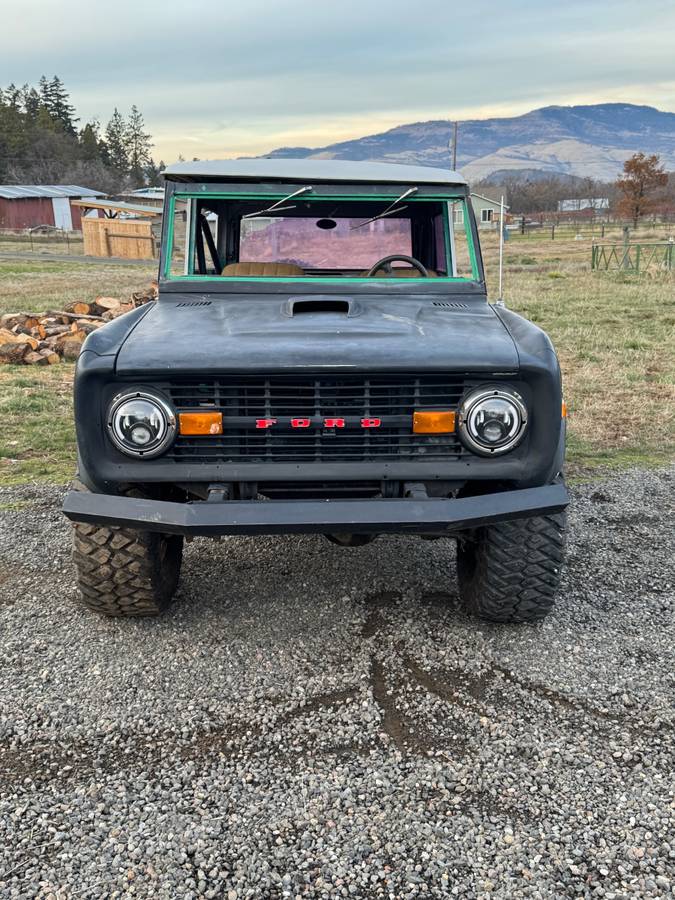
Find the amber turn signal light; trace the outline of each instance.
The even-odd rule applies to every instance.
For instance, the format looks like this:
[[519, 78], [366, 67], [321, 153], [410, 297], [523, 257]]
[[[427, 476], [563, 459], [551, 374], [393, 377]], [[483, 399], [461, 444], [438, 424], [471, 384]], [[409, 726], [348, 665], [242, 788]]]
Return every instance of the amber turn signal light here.
[[204, 413], [179, 413], [179, 433], [182, 435], [219, 435], [223, 433], [222, 413], [218, 412], [208, 412]]
[[450, 433], [455, 431], [455, 411], [415, 411], [413, 414], [413, 432], [419, 434]]
[[562, 403], [562, 407], [561, 414], [562, 418], [567, 418], [568, 411], [566, 402], [563, 399]]

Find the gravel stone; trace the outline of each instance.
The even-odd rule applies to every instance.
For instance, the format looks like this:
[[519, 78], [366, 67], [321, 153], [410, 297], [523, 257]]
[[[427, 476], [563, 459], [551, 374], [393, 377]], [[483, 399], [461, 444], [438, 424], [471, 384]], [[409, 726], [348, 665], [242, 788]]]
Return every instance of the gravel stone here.
[[122, 621], [101, 618], [78, 606], [69, 558], [70, 528], [60, 513], [61, 489], [33, 485], [0, 489], [0, 897], [15, 898], [332, 898], [429, 898], [670, 897], [675, 879], [674, 707], [675, 557], [674, 467], [610, 475], [576, 488], [570, 515], [569, 560], [559, 601], [550, 618], [536, 626], [496, 626], [469, 619], [458, 606], [453, 542], [391, 536], [353, 550], [334, 546], [318, 536], [198, 540], [188, 545], [176, 605], [160, 620]]

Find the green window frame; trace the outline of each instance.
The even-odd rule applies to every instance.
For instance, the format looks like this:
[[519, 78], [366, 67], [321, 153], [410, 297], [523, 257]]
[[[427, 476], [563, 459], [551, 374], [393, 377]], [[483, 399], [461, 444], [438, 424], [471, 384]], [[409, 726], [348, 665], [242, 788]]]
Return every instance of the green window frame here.
[[[337, 284], [363, 283], [370, 280], [365, 276], [334, 277], [326, 276], [221, 276], [186, 274], [172, 274], [171, 270], [176, 201], [191, 201], [207, 197], [215, 199], [252, 199], [267, 202], [283, 199], [284, 193], [240, 193], [193, 191], [185, 192], [174, 191], [169, 200], [169, 217], [164, 261], [162, 271], [164, 279], [171, 281], [210, 282], [221, 284], [231, 282], [241, 282]], [[444, 201], [443, 206], [447, 272], [452, 271], [450, 230], [451, 226], [450, 204], [462, 202], [464, 230], [468, 246], [472, 276], [440, 276], [434, 279], [434, 283], [471, 283], [479, 280], [476, 249], [469, 223], [467, 198], [461, 195], [442, 194], [406, 199], [406, 203], [421, 203], [431, 201]], [[343, 200], [391, 201], [391, 195], [313, 195], [302, 199], [307, 202]], [[188, 203], [189, 214], [186, 229], [187, 258], [193, 266], [196, 217], [193, 213], [193, 203]], [[427, 278], [406, 278], [406, 283], [425, 283]]]

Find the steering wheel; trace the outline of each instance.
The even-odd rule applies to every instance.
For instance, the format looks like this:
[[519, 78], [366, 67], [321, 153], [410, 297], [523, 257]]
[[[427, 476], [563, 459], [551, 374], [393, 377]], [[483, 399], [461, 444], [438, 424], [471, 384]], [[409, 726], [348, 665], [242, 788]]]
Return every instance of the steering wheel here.
[[394, 261], [402, 261], [407, 263], [418, 271], [422, 277], [429, 277], [428, 272], [421, 262], [410, 256], [395, 254], [380, 259], [367, 273], [367, 277], [374, 277], [381, 268], [387, 277], [392, 275], [392, 268], [391, 263]]

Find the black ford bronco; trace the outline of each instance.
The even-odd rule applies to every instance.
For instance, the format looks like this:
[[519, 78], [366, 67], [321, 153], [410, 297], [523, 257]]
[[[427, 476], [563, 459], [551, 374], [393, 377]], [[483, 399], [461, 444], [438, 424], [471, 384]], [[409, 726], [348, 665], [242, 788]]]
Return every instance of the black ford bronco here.
[[563, 562], [567, 494], [562, 478], [566, 426], [559, 365], [550, 340], [538, 327], [501, 305], [488, 303], [477, 230], [466, 183], [457, 173], [434, 168], [321, 160], [257, 159], [180, 163], [167, 168], [158, 300], [114, 320], [88, 337], [76, 366], [75, 405], [79, 463], [78, 480], [65, 499], [64, 512], [74, 523], [74, 557], [83, 601], [91, 608], [111, 615], [147, 615], [163, 611], [177, 588], [184, 536], [319, 533], [344, 546], [359, 546], [386, 532], [457, 538], [458, 592], [470, 611], [494, 621], [530, 621], [542, 618], [552, 606]]

